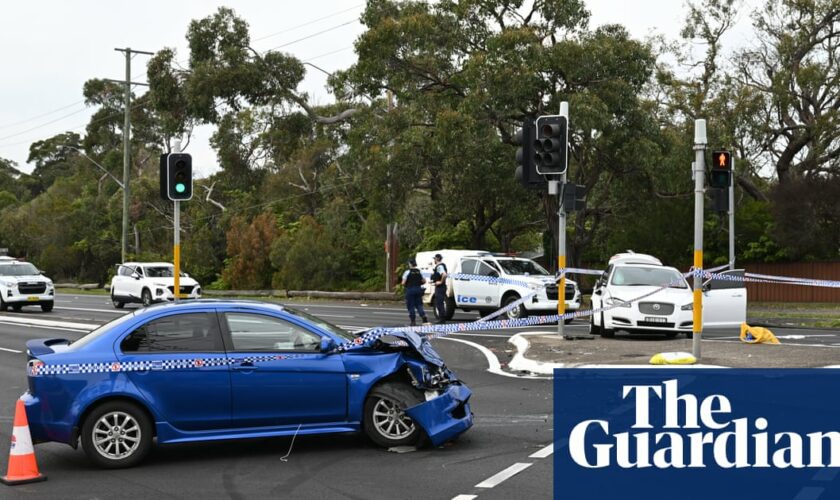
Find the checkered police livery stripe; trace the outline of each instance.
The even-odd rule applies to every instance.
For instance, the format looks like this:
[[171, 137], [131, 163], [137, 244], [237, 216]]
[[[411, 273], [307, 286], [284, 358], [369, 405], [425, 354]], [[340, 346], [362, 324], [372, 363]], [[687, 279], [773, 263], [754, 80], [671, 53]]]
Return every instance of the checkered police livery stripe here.
[[27, 372], [29, 376], [108, 373], [120, 373], [144, 371], [164, 371], [209, 368], [213, 367], [293, 359], [304, 359], [316, 357], [320, 354], [309, 354], [285, 353], [256, 356], [250, 356], [243, 358], [229, 358], [225, 357], [153, 360], [103, 363], [57, 364], [47, 364], [40, 360], [31, 360], [28, 365]]
[[452, 279], [491, 283], [506, 284], [528, 288], [533, 285], [526, 282], [512, 279], [488, 276], [467, 274], [458, 273], [452, 275]]

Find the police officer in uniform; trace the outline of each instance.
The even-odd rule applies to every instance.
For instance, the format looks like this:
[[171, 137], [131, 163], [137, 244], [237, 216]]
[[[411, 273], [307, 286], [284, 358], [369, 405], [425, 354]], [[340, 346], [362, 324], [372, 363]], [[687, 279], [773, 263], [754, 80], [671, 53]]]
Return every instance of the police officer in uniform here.
[[442, 255], [437, 253], [434, 257], [434, 271], [431, 277], [431, 281], [435, 284], [434, 295], [434, 304], [438, 317], [437, 323], [445, 323], [446, 319], [445, 300], [447, 287], [446, 286], [447, 270], [446, 266], [442, 261]]
[[405, 271], [402, 277], [402, 284], [405, 288], [405, 294], [406, 306], [408, 310], [411, 326], [416, 326], [415, 315], [415, 309], [421, 318], [423, 323], [428, 322], [422, 303], [422, 298], [424, 291], [422, 285], [426, 283], [426, 279], [422, 276], [421, 272], [417, 267], [416, 260], [413, 258], [408, 260], [409, 269]]

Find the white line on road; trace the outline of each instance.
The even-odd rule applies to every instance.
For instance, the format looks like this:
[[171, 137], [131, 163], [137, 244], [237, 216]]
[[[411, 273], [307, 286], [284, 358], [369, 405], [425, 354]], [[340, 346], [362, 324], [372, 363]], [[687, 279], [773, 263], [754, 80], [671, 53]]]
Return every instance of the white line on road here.
[[478, 497], [476, 496], [478, 495], [468, 495], [460, 494], [453, 498], [452, 500], [473, 500]]
[[554, 450], [554, 442], [545, 447], [530, 455], [529, 454], [529, 458], [545, 458], [553, 454]]
[[22, 353], [22, 351], [6, 348], [4, 348], [0, 347], [0, 351], [4, 351], [18, 354]]
[[122, 315], [131, 311], [122, 311], [103, 309], [80, 308], [72, 307], [55, 307], [54, 310], [69, 310], [74, 311], [95, 312], [99, 312]]
[[342, 318], [355, 318], [355, 316], [349, 315], [343, 315], [325, 314], [321, 313], [316, 316], [321, 317]]
[[494, 374], [514, 378], [536, 379], [547, 380], [551, 380], [553, 377], [545, 377], [526, 375], [517, 375], [503, 371], [497, 357], [486, 347], [476, 343], [461, 339], [449, 337], [438, 337], [441, 339], [462, 343], [478, 349], [483, 354], [487, 360], [489, 367], [487, 371]]
[[515, 464], [489, 478], [476, 485], [477, 488], [492, 488], [520, 472], [523, 471], [532, 465], [532, 463], [515, 463]]
[[36, 325], [15, 323], [0, 321], [0, 324], [19, 327], [32, 328], [42, 329], [57, 330], [67, 332], [84, 333], [88, 333], [92, 330], [88, 329], [77, 329], [62, 327], [57, 327]]
[[72, 329], [89, 331], [99, 327], [99, 324], [83, 323], [66, 322], [46, 320], [23, 317], [13, 317], [4, 315], [0, 315], [0, 322], [29, 326], [35, 326], [50, 327], [68, 329]]

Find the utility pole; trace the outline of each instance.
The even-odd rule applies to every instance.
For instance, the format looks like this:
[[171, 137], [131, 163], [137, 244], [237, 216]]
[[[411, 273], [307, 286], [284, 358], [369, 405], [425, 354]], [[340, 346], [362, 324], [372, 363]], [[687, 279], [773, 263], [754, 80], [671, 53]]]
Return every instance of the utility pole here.
[[124, 84], [124, 106], [125, 110], [123, 134], [124, 150], [123, 181], [123, 207], [122, 222], [121, 255], [122, 262], [125, 262], [127, 257], [128, 221], [128, 210], [130, 195], [129, 181], [130, 171], [130, 119], [131, 97], [131, 85], [142, 85], [149, 86], [145, 83], [131, 82], [131, 62], [132, 54], [155, 55], [151, 52], [139, 51], [128, 48], [116, 48], [113, 50], [125, 53], [126, 66], [125, 81], [113, 80], [107, 80], [112, 82]]
[[[395, 228], [396, 224], [390, 222], [386, 224], [386, 239], [385, 243], [386, 263], [385, 278], [386, 282], [385, 287], [385, 292], [392, 292], [394, 289], [394, 265], [396, 257], [393, 253], [395, 248], [394, 240], [395, 236]], [[390, 220], [393, 216], [393, 206], [391, 190], [390, 175], [391, 166], [390, 161], [390, 154], [389, 152], [388, 171], [388, 187], [389, 191], [388, 198], [388, 217]], [[391, 90], [387, 90], [387, 109], [390, 114], [393, 108], [393, 94]]]
[[[565, 321], [562, 317], [565, 313], [565, 288], [566, 280], [565, 276], [566, 260], [566, 212], [563, 203], [563, 193], [561, 188], [557, 193], [558, 197], [558, 269], [563, 272], [558, 285], [558, 314], [560, 317], [558, 320], [558, 336], [567, 340], [572, 339], [566, 336], [564, 330]], [[565, 117], [568, 124], [569, 112], [569, 107], [568, 102], [564, 101], [560, 103], [559, 115]], [[560, 180], [560, 185], [565, 187], [567, 180], [567, 168], [562, 174]], [[566, 158], [568, 155], [568, 142], [565, 140], [562, 146], [566, 151]]]
[[705, 119], [696, 119], [695, 124], [694, 150], [695, 154], [694, 171], [695, 193], [694, 259], [693, 316], [693, 323], [692, 354], [699, 361], [701, 357], [702, 311], [702, 277], [701, 273], [703, 266], [703, 233], [704, 211], [705, 163], [705, 149], [707, 144], [706, 123]]

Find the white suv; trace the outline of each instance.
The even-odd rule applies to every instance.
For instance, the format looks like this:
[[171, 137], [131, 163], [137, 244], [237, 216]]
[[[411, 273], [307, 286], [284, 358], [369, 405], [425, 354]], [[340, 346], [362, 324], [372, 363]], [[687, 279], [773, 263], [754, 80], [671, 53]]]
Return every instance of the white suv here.
[[1, 257], [0, 262], [0, 311], [6, 311], [10, 306], [15, 312], [20, 311], [23, 306], [34, 305], [39, 305], [44, 312], [52, 311], [54, 304], [55, 291], [53, 282], [32, 264], [27, 262], [22, 262], [10, 257]]
[[[595, 284], [592, 296], [592, 308], [596, 310], [605, 306], [611, 309], [590, 316], [590, 333], [607, 337], [613, 337], [617, 329], [630, 333], [664, 333], [669, 337], [674, 337], [681, 331], [691, 338], [693, 327], [693, 292], [682, 273], [675, 268], [662, 265], [660, 261], [652, 256], [629, 252], [616, 255], [610, 259], [608, 267]], [[743, 280], [714, 279], [703, 283], [703, 329], [736, 328], [746, 320], [746, 288]], [[721, 274], [743, 277], [743, 270], [721, 271]], [[645, 298], [634, 300], [649, 293]]]
[[[115, 308], [122, 308], [126, 303], [138, 302], [148, 306], [156, 302], [174, 301], [174, 266], [170, 263], [160, 262], [150, 263], [128, 262], [117, 266], [117, 272], [111, 282], [110, 293], [112, 302]], [[196, 299], [201, 297], [201, 289], [199, 284], [185, 273], [181, 272], [179, 282], [181, 298]]]

